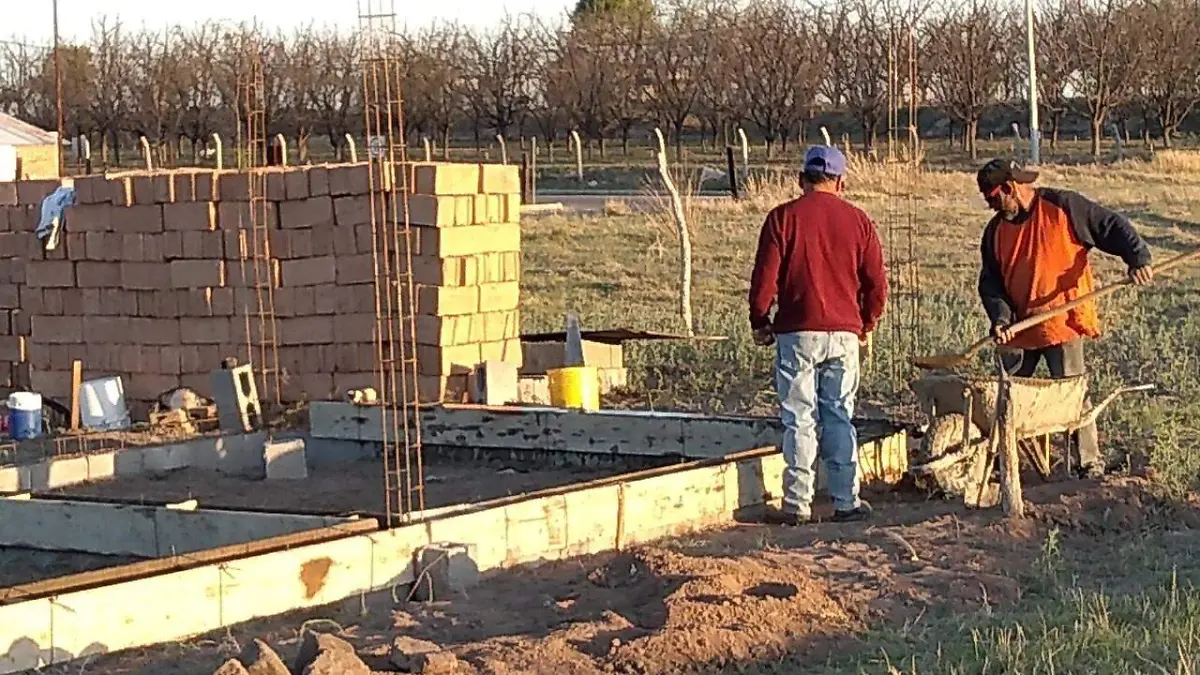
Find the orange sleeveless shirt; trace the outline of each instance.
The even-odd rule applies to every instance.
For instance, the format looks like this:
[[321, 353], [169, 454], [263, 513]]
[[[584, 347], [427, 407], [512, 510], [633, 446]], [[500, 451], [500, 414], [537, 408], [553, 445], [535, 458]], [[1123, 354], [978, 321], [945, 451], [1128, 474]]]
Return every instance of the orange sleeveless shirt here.
[[[1060, 306], [1094, 289], [1094, 279], [1085, 248], [1075, 235], [1065, 210], [1041, 197], [1033, 203], [1033, 211], [1024, 223], [1016, 224], [1001, 220], [995, 228], [994, 245], [1006, 291], [1014, 306], [1017, 320]], [[1017, 335], [1007, 346], [1030, 350], [1058, 345], [1083, 337], [1099, 337], [1100, 322], [1094, 301], [1080, 306]]]

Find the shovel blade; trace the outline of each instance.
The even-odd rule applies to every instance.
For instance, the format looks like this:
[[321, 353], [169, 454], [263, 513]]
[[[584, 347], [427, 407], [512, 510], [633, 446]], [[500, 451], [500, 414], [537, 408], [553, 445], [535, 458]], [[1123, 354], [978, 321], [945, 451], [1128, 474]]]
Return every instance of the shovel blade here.
[[969, 362], [970, 357], [964, 354], [958, 353], [951, 353], [949, 354], [939, 354], [921, 357], [916, 357], [911, 360], [912, 365], [921, 369], [950, 369], [960, 367]]

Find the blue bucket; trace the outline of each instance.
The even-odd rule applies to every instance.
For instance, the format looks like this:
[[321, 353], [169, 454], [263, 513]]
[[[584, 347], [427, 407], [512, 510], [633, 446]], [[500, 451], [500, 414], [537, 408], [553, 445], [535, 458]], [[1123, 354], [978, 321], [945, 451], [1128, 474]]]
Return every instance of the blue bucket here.
[[8, 399], [8, 406], [9, 412], [8, 421], [9, 435], [15, 440], [26, 440], [39, 437], [42, 433], [42, 402], [40, 394], [32, 392], [13, 392]]

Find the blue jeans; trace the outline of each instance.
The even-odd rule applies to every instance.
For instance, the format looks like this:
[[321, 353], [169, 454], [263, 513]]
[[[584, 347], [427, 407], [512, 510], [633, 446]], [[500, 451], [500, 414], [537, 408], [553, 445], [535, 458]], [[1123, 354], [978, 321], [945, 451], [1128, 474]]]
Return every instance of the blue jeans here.
[[858, 453], [857, 433], [852, 423], [854, 403], [860, 380], [858, 335], [847, 332], [799, 332], [776, 335], [776, 385], [784, 431], [782, 450], [786, 465], [783, 474], [783, 511], [809, 516], [815, 487], [815, 462], [819, 456], [825, 463], [829, 490], [836, 510], [851, 510], [859, 506]]

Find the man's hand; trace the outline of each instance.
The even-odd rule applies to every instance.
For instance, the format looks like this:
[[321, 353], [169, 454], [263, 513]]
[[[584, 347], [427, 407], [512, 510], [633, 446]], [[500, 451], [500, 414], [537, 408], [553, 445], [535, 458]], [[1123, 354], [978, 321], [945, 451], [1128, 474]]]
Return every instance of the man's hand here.
[[873, 333], [868, 333], [864, 336], [859, 338], [860, 355], [860, 364], [864, 364], [870, 361], [873, 355]]
[[753, 339], [756, 345], [763, 346], [769, 346], [773, 344], [775, 340], [774, 334], [769, 327], [756, 329], [753, 332]]
[[1147, 286], [1152, 282], [1153, 276], [1153, 270], [1149, 265], [1129, 269], [1129, 276], [1133, 283], [1138, 286]]
[[995, 325], [992, 329], [992, 335], [995, 342], [1000, 345], [1006, 344], [1008, 342], [1013, 338], [1013, 334], [1006, 325]]

